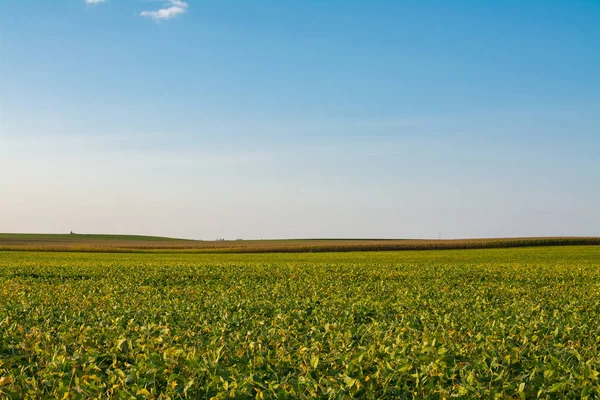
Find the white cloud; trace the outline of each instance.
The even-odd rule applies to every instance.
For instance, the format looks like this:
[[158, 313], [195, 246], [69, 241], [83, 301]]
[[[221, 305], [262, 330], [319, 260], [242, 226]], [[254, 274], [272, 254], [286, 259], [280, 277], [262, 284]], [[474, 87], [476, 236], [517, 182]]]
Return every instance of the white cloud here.
[[[139, 14], [144, 17], [148, 17], [153, 19], [157, 21], [161, 20], [170, 19], [180, 14], [185, 13], [188, 6], [187, 2], [179, 0], [169, 0], [165, 8], [153, 11], [143, 11]], [[91, 0], [94, 1], [99, 1], [97, 0]]]
[[88, 4], [97, 4], [105, 2], [107, 0], [85, 0], [85, 3]]

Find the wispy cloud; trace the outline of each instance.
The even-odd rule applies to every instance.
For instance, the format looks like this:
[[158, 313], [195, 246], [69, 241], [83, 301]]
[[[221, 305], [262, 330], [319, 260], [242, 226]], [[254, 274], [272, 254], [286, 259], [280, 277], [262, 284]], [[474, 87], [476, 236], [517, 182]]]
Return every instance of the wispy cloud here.
[[[187, 2], [179, 0], [168, 0], [164, 8], [152, 11], [143, 11], [139, 14], [144, 17], [148, 17], [153, 19], [157, 21], [169, 19], [186, 12], [188, 6]], [[99, 1], [97, 0], [90, 0], [93, 1]]]
[[88, 4], [97, 4], [105, 2], [107, 0], [85, 0], [85, 3]]

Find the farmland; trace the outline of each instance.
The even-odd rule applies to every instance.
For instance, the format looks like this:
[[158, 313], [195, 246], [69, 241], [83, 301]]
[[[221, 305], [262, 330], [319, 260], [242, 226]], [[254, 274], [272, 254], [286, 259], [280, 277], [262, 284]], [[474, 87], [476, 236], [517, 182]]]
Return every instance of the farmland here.
[[188, 398], [192, 399], [259, 398], [562, 398], [598, 398], [600, 392], [600, 245], [418, 251], [231, 254], [174, 252], [124, 253], [0, 251], [0, 398]]
[[75, 251], [98, 252], [166, 252], [170, 251], [212, 253], [256, 253], [287, 252], [292, 253], [315, 252], [380, 251], [496, 248], [577, 245], [600, 245], [600, 237], [551, 237], [458, 239], [450, 240], [412, 239], [301, 239], [279, 240], [197, 240], [177, 239], [162, 237], [131, 235], [65, 234], [14, 234], [0, 233], [0, 250], [27, 251]]

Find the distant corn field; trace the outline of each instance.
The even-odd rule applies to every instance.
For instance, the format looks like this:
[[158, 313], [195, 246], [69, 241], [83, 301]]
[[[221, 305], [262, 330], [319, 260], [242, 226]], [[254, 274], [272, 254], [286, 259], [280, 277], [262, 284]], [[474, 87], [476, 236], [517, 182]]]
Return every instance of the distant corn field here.
[[446, 240], [414, 239], [305, 239], [283, 240], [226, 240], [204, 241], [145, 236], [107, 235], [79, 235], [75, 234], [57, 235], [14, 234], [0, 234], [0, 250], [27, 251], [86, 251], [99, 252], [174, 251], [219, 253], [320, 252], [423, 250], [496, 248], [578, 245], [600, 245], [600, 237], [560, 237], [514, 238], [466, 239]]

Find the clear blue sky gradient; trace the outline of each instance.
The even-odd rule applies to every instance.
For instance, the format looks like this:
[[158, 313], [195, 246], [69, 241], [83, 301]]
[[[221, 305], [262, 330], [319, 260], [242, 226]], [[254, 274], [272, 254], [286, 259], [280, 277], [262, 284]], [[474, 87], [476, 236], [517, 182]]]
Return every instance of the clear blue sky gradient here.
[[83, 0], [5, 0], [0, 3], [0, 232], [93, 232], [150, 234], [197, 238], [392, 237], [470, 237], [573, 235], [600, 235], [600, 1], [213, 1], [189, 0], [185, 13], [157, 22], [139, 13], [169, 6], [168, 1], [131, 0], [88, 4]]

